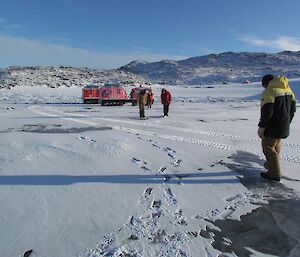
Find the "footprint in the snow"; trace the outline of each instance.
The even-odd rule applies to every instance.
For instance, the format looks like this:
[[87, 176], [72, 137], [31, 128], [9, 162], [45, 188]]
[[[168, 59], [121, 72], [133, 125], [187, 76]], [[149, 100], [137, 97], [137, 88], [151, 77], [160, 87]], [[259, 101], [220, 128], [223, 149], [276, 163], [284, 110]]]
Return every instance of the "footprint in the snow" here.
[[105, 254], [109, 249], [115, 240], [115, 238], [110, 235], [111, 236], [104, 236], [104, 239], [98, 244], [97, 249], [100, 253], [101, 254]]
[[224, 201], [229, 202], [229, 205], [225, 207], [225, 210], [218, 216], [221, 216], [223, 218], [227, 218], [232, 215], [235, 211], [249, 203], [254, 204], [258, 204], [260, 205], [265, 202], [262, 196], [258, 194], [254, 194], [250, 192], [243, 192], [245, 193], [240, 193], [235, 195], [224, 198]]
[[217, 208], [213, 210], [210, 212], [211, 217], [212, 216], [215, 216], [221, 213], [220, 212]]
[[144, 161], [133, 157], [131, 159], [132, 162], [138, 165], [145, 165], [148, 163]]
[[96, 140], [90, 138], [83, 135], [80, 135], [78, 138], [78, 139], [87, 141], [88, 143], [92, 143], [92, 144], [96, 143]]
[[[153, 227], [152, 228], [156, 226], [162, 214], [161, 206], [162, 204], [161, 200], [154, 200], [151, 205], [151, 209], [152, 209], [149, 217], [146, 222], [150, 222], [149, 221], [153, 224], [149, 226]], [[149, 219], [150, 217], [150, 221]]]
[[160, 208], [162, 203], [161, 200], [154, 200], [152, 203], [151, 207], [155, 209], [156, 209]]
[[165, 229], [162, 229], [160, 228], [149, 232], [147, 236], [147, 239], [148, 243], [153, 244], [163, 243], [167, 240], [165, 239], [166, 237], [166, 233]]
[[158, 144], [154, 143], [152, 143], [152, 147], [153, 146], [159, 149], [161, 148]]
[[163, 149], [168, 152], [176, 153], [176, 151], [168, 147]]
[[199, 232], [197, 231], [187, 231], [186, 233], [188, 236], [196, 238], [199, 234]]
[[141, 170], [142, 168], [143, 170], [149, 172], [147, 171], [152, 171], [150, 169], [145, 166], [141, 166]]
[[143, 171], [147, 172], [151, 172], [152, 170], [149, 168], [147, 166], [148, 163], [145, 161], [132, 157], [130, 160], [135, 164], [139, 166]]
[[160, 167], [157, 173], [162, 173], [168, 168], [164, 166], [163, 166], [161, 167]]
[[237, 195], [236, 195], [229, 197], [228, 197], [223, 200], [230, 202], [235, 200], [241, 197], [240, 196], [238, 193]]
[[164, 148], [164, 150], [170, 158], [174, 159], [177, 157], [175, 155], [176, 151], [171, 149], [172, 148], [166, 147], [168, 148]]
[[174, 195], [171, 190], [171, 188], [165, 188], [164, 191], [167, 203], [170, 205], [176, 205], [177, 201], [176, 197]]
[[152, 146], [153, 146], [159, 149], [162, 148], [157, 144], [159, 143], [152, 141], [154, 140], [148, 139], [150, 140], [146, 140], [152, 144]]
[[86, 140], [88, 138], [86, 137], [81, 135], [77, 138], [81, 140]]
[[96, 144], [96, 140], [89, 138], [88, 141], [89, 144], [94, 145]]
[[[227, 205], [229, 206], [225, 207], [225, 210], [218, 214], [215, 214], [219, 217], [223, 219], [227, 219], [228, 218], [236, 211], [237, 207], [233, 205]], [[211, 215], [214, 216], [216, 215]]]
[[201, 214], [197, 214], [195, 217], [195, 218], [200, 220], [202, 219], [207, 220], [208, 218], [208, 220], [212, 218], [213, 217], [217, 216], [221, 214], [220, 210], [216, 208], [217, 209], [214, 209], [210, 211], [205, 211], [205, 213]]
[[171, 154], [172, 153], [167, 153], [167, 154], [170, 158], [175, 159], [175, 155]]
[[174, 219], [174, 223], [178, 225], [182, 225], [186, 226], [187, 225], [187, 221], [185, 217], [184, 218], [182, 209], [180, 209], [178, 210], [173, 213]]
[[123, 256], [125, 257], [138, 256], [136, 251], [131, 249], [130, 250], [125, 248], [124, 249], [122, 248], [118, 249], [117, 249], [114, 254], [113, 256], [118, 256], [123, 257]]
[[188, 257], [188, 255], [184, 250], [180, 249], [176, 252], [176, 256], [184, 257]]
[[172, 165], [175, 167], [178, 167], [182, 161], [181, 159], [178, 159], [173, 162], [172, 161]]
[[153, 188], [148, 187], [148, 188], [145, 189], [142, 195], [139, 200], [140, 203], [144, 203], [148, 200], [150, 199], [152, 192]]

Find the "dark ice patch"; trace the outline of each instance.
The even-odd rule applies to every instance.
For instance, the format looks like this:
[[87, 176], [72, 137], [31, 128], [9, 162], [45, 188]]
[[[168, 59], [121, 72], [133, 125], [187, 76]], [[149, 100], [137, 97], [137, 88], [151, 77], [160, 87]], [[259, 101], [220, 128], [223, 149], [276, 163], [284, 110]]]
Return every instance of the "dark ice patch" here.
[[65, 128], [61, 126], [63, 125], [57, 124], [46, 124], [48, 125], [40, 124], [28, 124], [30, 125], [25, 125], [17, 131], [33, 133], [61, 133], [65, 134], [70, 133], [80, 133], [90, 131], [112, 130], [112, 127], [77, 127]]
[[230, 121], [234, 122], [239, 121], [247, 121], [250, 119], [244, 118], [233, 118], [229, 119], [217, 120], [220, 121], [226, 122]]
[[[223, 122], [227, 122], [231, 121], [232, 122], [243, 121], [247, 121], [250, 119], [244, 118], [233, 118], [229, 119], [215, 120], [213, 120], [209, 121], [212, 122], [216, 122], [214, 121]], [[203, 122], [209, 122], [206, 120], [202, 119], [198, 119], [198, 121]]]

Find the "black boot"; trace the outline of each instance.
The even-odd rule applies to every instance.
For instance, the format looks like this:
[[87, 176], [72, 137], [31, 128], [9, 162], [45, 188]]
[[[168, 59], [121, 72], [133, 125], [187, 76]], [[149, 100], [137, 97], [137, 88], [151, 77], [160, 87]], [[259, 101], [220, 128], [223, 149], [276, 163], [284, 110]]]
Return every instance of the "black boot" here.
[[264, 172], [266, 173], [261, 173], [261, 177], [262, 177], [269, 180], [276, 181], [280, 181], [280, 177], [276, 177], [270, 176], [268, 172]]

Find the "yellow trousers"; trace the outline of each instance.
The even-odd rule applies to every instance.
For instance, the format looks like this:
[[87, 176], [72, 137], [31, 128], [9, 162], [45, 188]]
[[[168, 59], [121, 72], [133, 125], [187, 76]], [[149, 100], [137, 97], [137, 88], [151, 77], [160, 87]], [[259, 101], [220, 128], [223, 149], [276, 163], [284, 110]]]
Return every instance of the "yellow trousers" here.
[[262, 144], [263, 152], [266, 158], [267, 162], [268, 174], [272, 177], [280, 177], [281, 175], [280, 162], [279, 156], [281, 149], [281, 139], [276, 138], [264, 137], [266, 138], [262, 139]]

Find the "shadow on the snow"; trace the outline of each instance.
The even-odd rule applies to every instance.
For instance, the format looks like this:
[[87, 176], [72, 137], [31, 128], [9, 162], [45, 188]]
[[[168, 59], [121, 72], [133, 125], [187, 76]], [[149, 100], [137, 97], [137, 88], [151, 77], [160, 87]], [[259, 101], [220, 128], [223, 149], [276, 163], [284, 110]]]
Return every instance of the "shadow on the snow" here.
[[[260, 173], [265, 171], [263, 168], [264, 159], [263, 161], [259, 156], [248, 152], [242, 151], [236, 151], [238, 152], [230, 156], [230, 158], [235, 163], [225, 163], [223, 164], [232, 171], [234, 171], [242, 175], [239, 179], [242, 184], [250, 190], [255, 191], [263, 189], [265, 193], [271, 196], [275, 196], [275, 194], [278, 196], [282, 195], [283, 196], [289, 193], [293, 193], [294, 190], [288, 188], [283, 184], [274, 181], [268, 181], [260, 177]], [[257, 168], [253, 168], [253, 164], [259, 164], [261, 167], [261, 169]], [[285, 176], [281, 176], [283, 180], [292, 180], [294, 179], [289, 178]], [[298, 180], [294, 180], [296, 182]]]
[[[164, 116], [162, 115], [146, 115], [146, 117], [144, 118], [151, 119], [157, 119], [164, 118]], [[140, 120], [140, 118], [138, 117], [128, 117], [129, 119], [136, 120]]]
[[[198, 173], [194, 173], [180, 174], [183, 176], [176, 176], [176, 174], [169, 174], [147, 175], [26, 175], [0, 176], [0, 185], [67, 185], [79, 183], [104, 183], [147, 184], [212, 184], [239, 183], [239, 181], [234, 177], [236, 174], [235, 172], [225, 171], [220, 172]], [[226, 176], [230, 176], [235, 178], [225, 178]]]
[[[246, 257], [253, 256], [251, 252], [246, 247], [251, 248], [258, 252], [284, 257], [291, 256], [299, 256], [300, 244], [299, 246], [300, 232], [299, 226], [300, 218], [299, 214], [300, 210], [300, 200], [290, 199], [288, 200], [272, 200], [266, 205], [254, 210], [249, 214], [241, 216], [240, 221], [231, 219], [211, 221], [209, 221], [221, 230], [207, 228], [208, 233], [212, 232], [214, 241], [212, 246], [222, 252], [232, 253], [233, 252], [240, 257]], [[200, 235], [209, 238], [209, 236], [202, 231]], [[284, 222], [284, 226], [280, 225]]]
[[268, 204], [264, 204], [250, 213], [242, 216], [240, 220], [226, 219], [211, 221], [210, 222], [220, 229], [219, 230], [208, 228], [204, 231], [200, 231], [203, 237], [215, 239], [211, 246], [220, 251], [232, 253], [233, 252], [238, 256], [247, 257], [252, 256], [251, 250], [246, 248], [250, 248], [262, 253], [285, 257], [290, 256], [300, 256], [300, 230], [299, 226], [300, 222], [300, 201], [298, 196], [293, 190], [288, 188], [281, 183], [268, 181], [260, 177], [260, 173], [264, 169], [253, 168], [253, 164], [258, 164], [262, 166], [264, 161], [257, 155], [241, 151], [239, 151], [228, 158], [234, 161], [230, 163], [221, 162], [221, 164], [229, 168], [232, 172], [236, 172], [241, 174], [240, 180], [242, 184], [254, 193], [262, 195], [265, 199], [269, 199]]

